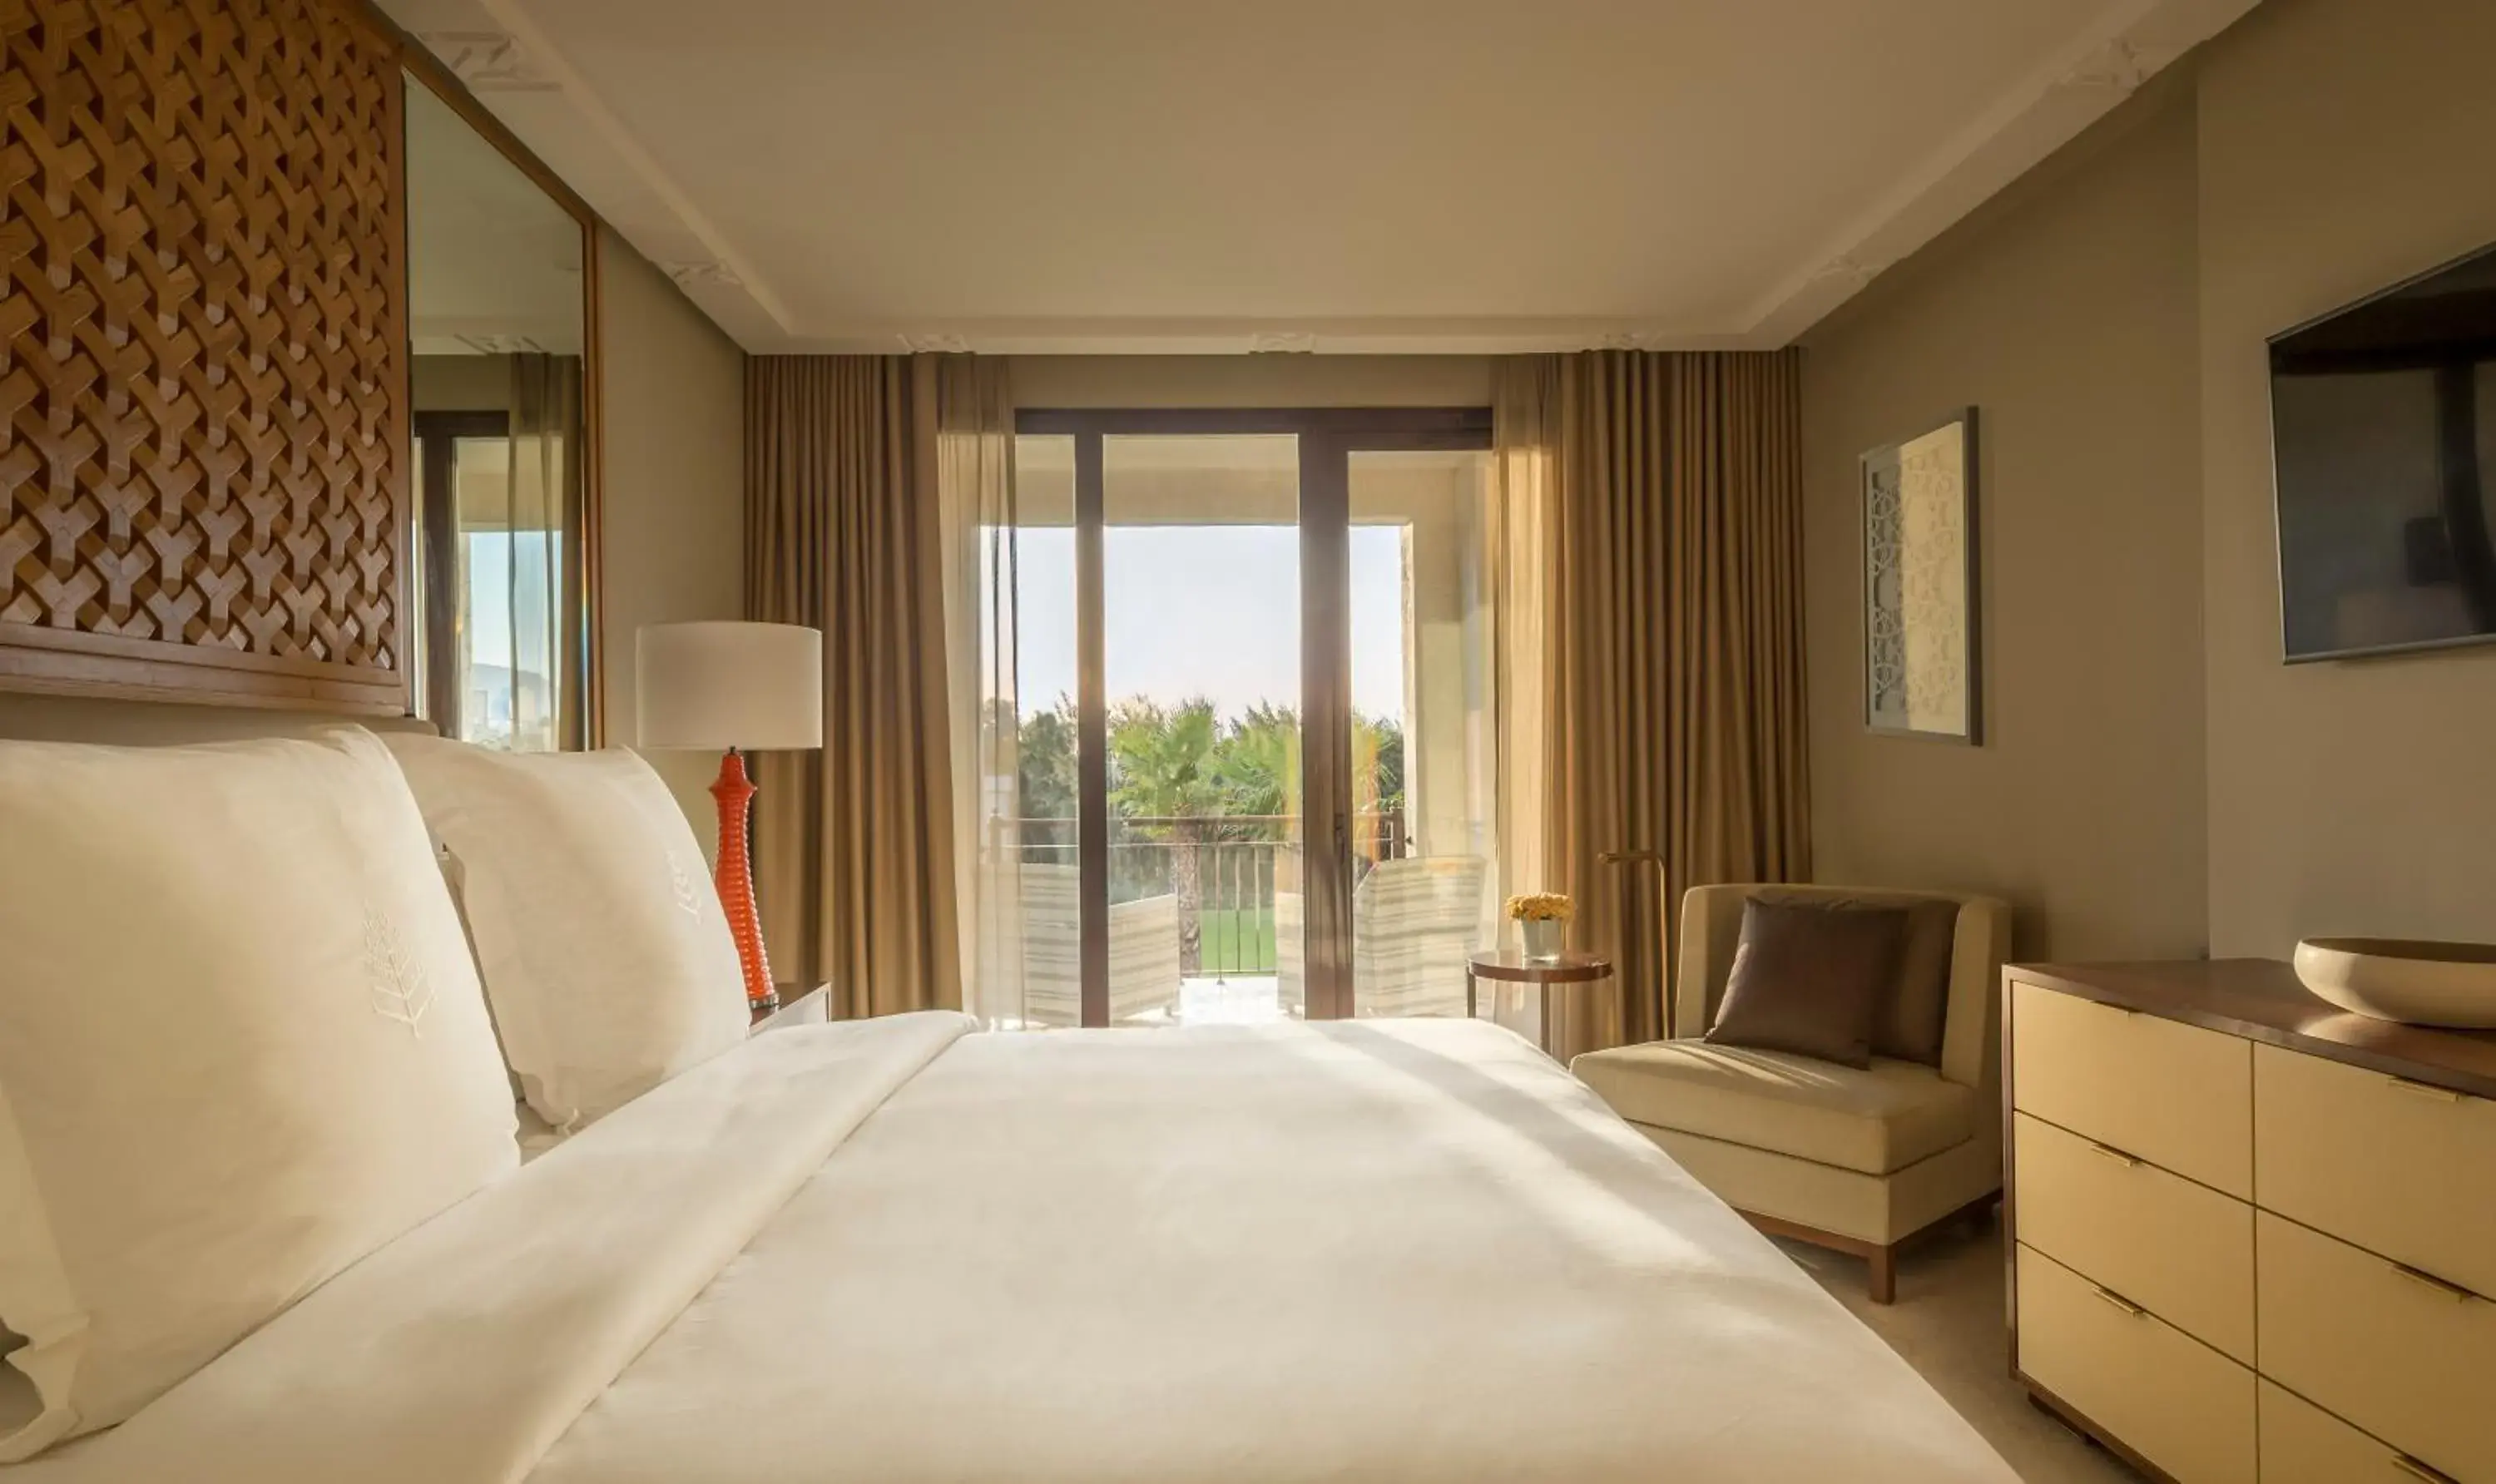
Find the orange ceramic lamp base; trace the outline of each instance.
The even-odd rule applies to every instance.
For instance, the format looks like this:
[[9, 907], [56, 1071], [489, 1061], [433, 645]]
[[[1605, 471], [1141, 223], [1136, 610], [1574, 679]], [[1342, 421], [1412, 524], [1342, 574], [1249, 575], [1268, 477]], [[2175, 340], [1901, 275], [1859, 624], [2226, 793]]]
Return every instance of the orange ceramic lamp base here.
[[725, 753], [720, 773], [710, 789], [718, 807], [718, 850], [715, 883], [738, 951], [750, 1010], [759, 1015], [777, 1008], [778, 1003], [757, 916], [750, 860], [749, 823], [752, 800], [758, 790], [746, 773], [742, 755], [733, 747]]

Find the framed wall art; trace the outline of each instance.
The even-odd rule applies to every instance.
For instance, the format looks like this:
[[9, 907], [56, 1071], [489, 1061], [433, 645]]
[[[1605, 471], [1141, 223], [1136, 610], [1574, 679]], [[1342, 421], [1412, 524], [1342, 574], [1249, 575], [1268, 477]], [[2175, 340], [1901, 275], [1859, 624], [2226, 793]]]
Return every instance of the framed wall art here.
[[1866, 452], [1859, 461], [1864, 571], [1863, 656], [1867, 727], [1875, 732], [1977, 744], [1981, 739], [1977, 515], [1977, 412], [1969, 407], [1919, 435]]

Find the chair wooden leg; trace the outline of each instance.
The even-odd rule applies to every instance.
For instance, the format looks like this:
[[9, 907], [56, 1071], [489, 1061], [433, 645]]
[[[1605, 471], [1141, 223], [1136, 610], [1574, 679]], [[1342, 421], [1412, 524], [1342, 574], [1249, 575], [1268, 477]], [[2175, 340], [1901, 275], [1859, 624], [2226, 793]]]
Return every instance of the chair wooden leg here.
[[1805, 1242], [1844, 1253], [1863, 1255], [1867, 1261], [1869, 1298], [1877, 1304], [1893, 1304], [1895, 1288], [1895, 1258], [1900, 1246], [1922, 1233], [1919, 1232], [1891, 1244], [1876, 1244], [1781, 1219], [1735, 1208], [1737, 1214], [1766, 1235]]

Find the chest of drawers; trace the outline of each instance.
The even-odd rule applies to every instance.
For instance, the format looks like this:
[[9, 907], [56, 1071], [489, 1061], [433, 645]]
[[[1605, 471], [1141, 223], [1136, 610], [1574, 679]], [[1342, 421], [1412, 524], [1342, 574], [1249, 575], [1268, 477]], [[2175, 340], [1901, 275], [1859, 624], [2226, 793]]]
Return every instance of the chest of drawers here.
[[2309, 995], [2284, 963], [2237, 960], [2169, 964], [2012, 967], [2005, 971], [2004, 1076], [2012, 1369], [2034, 1397], [2152, 1476], [2183, 1484], [2301, 1484], [2328, 1479], [2496, 1484], [2496, 1407], [2485, 1387], [2496, 1371], [2496, 1035], [2404, 1028], [2343, 1013]]

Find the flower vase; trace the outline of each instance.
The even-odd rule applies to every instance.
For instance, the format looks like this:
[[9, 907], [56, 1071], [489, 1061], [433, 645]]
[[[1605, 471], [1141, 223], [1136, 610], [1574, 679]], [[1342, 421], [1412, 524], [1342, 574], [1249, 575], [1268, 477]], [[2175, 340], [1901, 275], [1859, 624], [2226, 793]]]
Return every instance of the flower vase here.
[[1530, 961], [1548, 963], [1558, 960], [1562, 954], [1562, 941], [1565, 924], [1557, 919], [1528, 920], [1519, 923], [1524, 957]]

